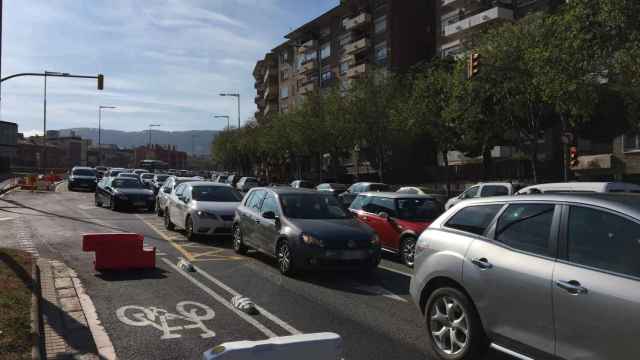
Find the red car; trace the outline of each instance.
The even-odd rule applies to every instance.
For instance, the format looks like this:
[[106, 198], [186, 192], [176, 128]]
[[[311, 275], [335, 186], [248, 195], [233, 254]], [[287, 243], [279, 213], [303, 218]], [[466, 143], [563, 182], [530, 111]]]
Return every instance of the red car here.
[[359, 219], [375, 230], [379, 237], [382, 249], [399, 254], [403, 263], [409, 267], [413, 266], [415, 246], [418, 237], [442, 212], [442, 206], [437, 200], [427, 195], [418, 195], [397, 193], [369, 192], [358, 195], [349, 208]]

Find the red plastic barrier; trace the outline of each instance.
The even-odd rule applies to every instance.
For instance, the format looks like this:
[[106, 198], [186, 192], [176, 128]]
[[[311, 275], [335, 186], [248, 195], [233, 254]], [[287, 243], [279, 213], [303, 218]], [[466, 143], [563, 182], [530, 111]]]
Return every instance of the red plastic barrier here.
[[139, 234], [131, 233], [106, 233], [102, 234], [84, 234], [82, 244], [83, 251], [95, 251], [95, 257], [94, 266], [95, 270], [115, 270], [130, 269], [155, 268], [155, 256], [156, 248], [144, 249], [143, 244], [144, 236]]

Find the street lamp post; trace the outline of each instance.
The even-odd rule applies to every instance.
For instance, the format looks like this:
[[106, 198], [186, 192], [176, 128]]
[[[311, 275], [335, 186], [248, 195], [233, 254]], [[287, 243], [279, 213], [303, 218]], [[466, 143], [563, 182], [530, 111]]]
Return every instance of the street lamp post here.
[[230, 129], [230, 117], [227, 115], [214, 115], [214, 118], [226, 118], [227, 120], [227, 129]]
[[218, 95], [223, 96], [228, 96], [235, 97], [237, 98], [238, 112], [238, 128], [240, 128], [241, 124], [240, 105], [240, 94], [238, 93], [221, 93]]
[[148, 135], [148, 147], [150, 150], [151, 146], [151, 131], [153, 127], [160, 127], [160, 125], [158, 124], [149, 124]]
[[99, 122], [98, 135], [98, 165], [102, 165], [101, 152], [101, 113], [102, 109], [115, 109], [118, 107], [112, 106], [106, 106], [100, 105], [98, 108], [98, 118]]
[[192, 153], [191, 151], [192, 159], [195, 155], [194, 146], [194, 139], [199, 136], [196, 134], [192, 134], [191, 139], [192, 137]]

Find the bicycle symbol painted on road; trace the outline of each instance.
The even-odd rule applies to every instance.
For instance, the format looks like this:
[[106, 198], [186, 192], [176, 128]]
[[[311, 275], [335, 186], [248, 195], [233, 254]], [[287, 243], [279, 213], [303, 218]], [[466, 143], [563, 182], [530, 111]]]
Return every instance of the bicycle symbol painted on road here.
[[[214, 319], [215, 312], [207, 306], [193, 301], [181, 301], [176, 306], [176, 312], [179, 314], [171, 313], [164, 309], [156, 307], [145, 307], [134, 305], [127, 305], [119, 308], [116, 312], [118, 319], [127, 325], [140, 327], [151, 326], [163, 332], [163, 334], [159, 339], [170, 339], [179, 338], [183, 335], [174, 332], [181, 330], [194, 329], [198, 328], [202, 331], [200, 338], [208, 338], [216, 336], [215, 332], [209, 329], [204, 325], [203, 321]], [[170, 321], [175, 326], [169, 326]]]

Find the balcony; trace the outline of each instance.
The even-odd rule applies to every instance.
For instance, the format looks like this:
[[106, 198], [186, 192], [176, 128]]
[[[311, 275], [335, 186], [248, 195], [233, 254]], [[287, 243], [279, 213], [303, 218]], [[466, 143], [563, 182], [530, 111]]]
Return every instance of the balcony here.
[[313, 49], [317, 47], [317, 41], [315, 40], [310, 40], [302, 44], [297, 48], [297, 52], [300, 54], [302, 54], [311, 49]]
[[[441, 0], [441, 9], [445, 11], [448, 10], [452, 10], [463, 6], [468, 5], [469, 0]], [[476, 2], [480, 4], [481, 0], [471, 0], [471, 2]]]
[[444, 32], [444, 37], [451, 37], [458, 36], [470, 29], [474, 28], [481, 25], [503, 21], [512, 20], [514, 19], [512, 10], [500, 7], [495, 7], [490, 9], [486, 10], [445, 27]]
[[302, 86], [298, 89], [298, 93], [302, 95], [312, 92], [315, 88], [315, 84], [314, 82], [310, 82], [303, 86]]
[[313, 60], [309, 60], [301, 64], [301, 65], [298, 69], [298, 74], [304, 74], [313, 70], [316, 69], [316, 63], [314, 58]]
[[341, 63], [345, 63], [349, 65], [350, 66], [352, 66], [356, 64], [356, 59], [354, 55], [346, 55], [348, 56], [344, 56], [340, 61]]
[[273, 99], [277, 99], [278, 92], [278, 88], [274, 86], [269, 86], [271, 87], [268, 87], [264, 95], [264, 99], [270, 100]]
[[345, 46], [345, 50], [346, 54], [351, 55], [355, 54], [370, 47], [370, 40], [367, 38], [362, 38], [349, 44]]
[[371, 22], [371, 15], [367, 13], [362, 13], [354, 17], [346, 19], [343, 20], [343, 24], [344, 28], [348, 31], [356, 30], [362, 26]]
[[272, 113], [277, 112], [278, 107], [277, 102], [273, 102], [275, 103], [268, 103], [264, 110], [264, 116], [267, 116], [271, 114]]
[[265, 101], [263, 97], [257, 96], [256, 96], [254, 100], [254, 101], [258, 108], [264, 108], [265, 104]]
[[367, 69], [367, 64], [364, 63], [350, 68], [349, 69], [345, 75], [349, 78], [356, 78], [361, 76], [366, 73]]
[[268, 68], [265, 73], [265, 75], [263, 79], [263, 83], [273, 82], [273, 81], [277, 80], [277, 69], [275, 68]]

